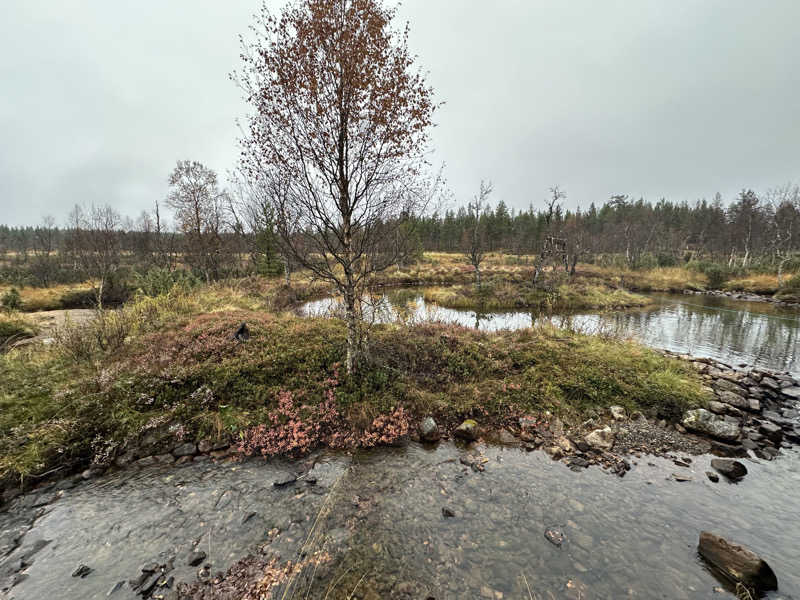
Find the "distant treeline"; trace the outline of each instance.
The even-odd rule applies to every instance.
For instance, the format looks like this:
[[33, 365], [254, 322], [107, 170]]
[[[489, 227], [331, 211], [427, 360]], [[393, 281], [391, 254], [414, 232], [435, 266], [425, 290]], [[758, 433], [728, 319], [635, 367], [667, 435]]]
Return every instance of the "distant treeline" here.
[[[480, 223], [488, 250], [520, 254], [538, 253], [546, 235], [563, 239], [571, 253], [579, 253], [583, 261], [599, 255], [616, 255], [633, 267], [651, 267], [654, 260], [669, 264], [700, 257], [728, 264], [732, 267], [750, 267], [755, 262], [774, 265], [800, 249], [800, 188], [794, 184], [758, 195], [751, 190], [744, 190], [728, 205], [718, 194], [713, 201], [700, 200], [694, 203], [660, 200], [655, 203], [616, 195], [599, 207], [592, 203], [586, 210], [564, 211], [556, 198], [551, 210], [530, 208], [519, 212], [509, 210], [503, 201], [482, 211]], [[432, 251], [460, 251], [475, 228], [475, 216], [466, 207], [423, 218], [418, 229], [424, 249]]]
[[[800, 187], [790, 184], [761, 195], [746, 189], [727, 205], [719, 195], [712, 201], [682, 202], [634, 200], [626, 196], [614, 196], [598, 208], [593, 204], [584, 210], [564, 210], [561, 205], [564, 194], [557, 191], [545, 209], [509, 210], [504, 202], [482, 209], [477, 223], [474, 211], [464, 208], [435, 213], [411, 222], [420, 251], [464, 252], [477, 230], [486, 250], [521, 255], [538, 254], [546, 237], [562, 240], [567, 254], [581, 261], [610, 260], [630, 268], [669, 266], [693, 260], [710, 260], [735, 268], [776, 268], [800, 251]], [[205, 207], [200, 221], [195, 222], [177, 209], [174, 227], [166, 227], [157, 210], [142, 214], [137, 220], [125, 219], [108, 207], [73, 210], [66, 226], [57, 227], [51, 218], [39, 226], [13, 227], [0, 225], [0, 283], [43, 286], [100, 277], [113, 281], [132, 272], [145, 273], [151, 270], [183, 271], [203, 281], [250, 274], [279, 275], [291, 266], [282, 253], [268, 216], [246, 218], [234, 210], [235, 204], [227, 201]]]

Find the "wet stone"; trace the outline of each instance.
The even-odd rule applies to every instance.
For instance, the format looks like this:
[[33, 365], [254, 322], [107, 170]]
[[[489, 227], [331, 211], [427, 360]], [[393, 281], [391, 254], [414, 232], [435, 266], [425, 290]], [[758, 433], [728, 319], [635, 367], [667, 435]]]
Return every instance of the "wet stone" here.
[[558, 528], [547, 528], [544, 533], [544, 537], [555, 546], [560, 547], [566, 539], [564, 532]]
[[207, 555], [204, 551], [195, 551], [190, 554], [186, 563], [190, 566], [198, 566], [206, 559]]
[[82, 564], [72, 573], [72, 577], [77, 577], [84, 578], [90, 574], [94, 570], [86, 565]]
[[711, 466], [717, 471], [730, 479], [735, 480], [741, 479], [743, 477], [747, 474], [747, 469], [741, 462], [729, 459], [724, 459], [716, 458], [711, 460]]
[[115, 593], [119, 591], [124, 587], [126, 582], [124, 581], [119, 581], [112, 585], [112, 586], [108, 591], [106, 594], [107, 597], [114, 595]]
[[292, 484], [297, 481], [297, 476], [291, 473], [287, 472], [280, 475], [274, 480], [273, 485], [275, 487], [284, 487]]
[[186, 442], [175, 447], [172, 451], [173, 456], [178, 458], [186, 456], [190, 456], [195, 454], [197, 450], [197, 446], [191, 442]]

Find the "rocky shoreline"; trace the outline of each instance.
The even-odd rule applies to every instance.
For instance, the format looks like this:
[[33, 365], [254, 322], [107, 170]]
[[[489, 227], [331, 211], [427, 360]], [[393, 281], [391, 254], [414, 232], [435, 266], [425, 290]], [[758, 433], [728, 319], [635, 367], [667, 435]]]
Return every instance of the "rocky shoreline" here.
[[[741, 365], [735, 366], [711, 359], [664, 352], [669, 355], [689, 362], [700, 374], [714, 398], [707, 407], [687, 411], [679, 422], [669, 423], [665, 420], [649, 419], [639, 412], [628, 415], [622, 406], [611, 406], [605, 414], [596, 414], [576, 427], [569, 427], [559, 419], [546, 414], [540, 418], [524, 417], [501, 428], [482, 428], [473, 420], [465, 420], [450, 434], [470, 444], [479, 441], [523, 447], [527, 451], [542, 449], [555, 460], [563, 462], [575, 472], [595, 464], [623, 478], [632, 463], [646, 455], [661, 456], [674, 460], [677, 466], [688, 466], [692, 459], [688, 456], [709, 453], [726, 458], [747, 457], [773, 461], [782, 449], [800, 445], [800, 382], [787, 373]], [[420, 426], [417, 439], [424, 442], [437, 442], [442, 436], [435, 421], [429, 417]], [[476, 471], [484, 468], [477, 460], [469, 463]]]
[[747, 292], [719, 290], [684, 290], [682, 294], [689, 295], [702, 295], [726, 298], [750, 302], [759, 302], [768, 303], [783, 307], [800, 308], [800, 302], [793, 302], [779, 299], [772, 296]]

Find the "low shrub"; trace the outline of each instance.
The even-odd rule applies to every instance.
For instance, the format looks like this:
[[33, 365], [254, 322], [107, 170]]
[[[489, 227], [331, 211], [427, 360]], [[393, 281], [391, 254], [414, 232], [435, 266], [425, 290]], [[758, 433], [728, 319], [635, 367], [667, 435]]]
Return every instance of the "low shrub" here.
[[9, 312], [21, 310], [23, 305], [20, 293], [15, 287], [12, 287], [0, 297], [0, 307], [5, 311]]
[[155, 297], [167, 294], [175, 289], [182, 291], [187, 291], [195, 287], [200, 284], [200, 280], [189, 271], [181, 270], [173, 270], [157, 267], [150, 269], [143, 273], [137, 272], [133, 273], [132, 280], [132, 284], [138, 293], [151, 297]]

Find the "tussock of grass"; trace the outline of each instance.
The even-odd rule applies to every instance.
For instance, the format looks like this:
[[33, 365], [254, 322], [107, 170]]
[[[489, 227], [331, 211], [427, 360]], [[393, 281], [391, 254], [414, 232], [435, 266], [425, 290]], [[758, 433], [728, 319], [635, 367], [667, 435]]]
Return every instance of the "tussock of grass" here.
[[15, 312], [8, 313], [4, 312], [0, 312], [0, 351], [8, 343], [27, 338], [33, 337], [37, 332], [37, 327], [22, 315]]

